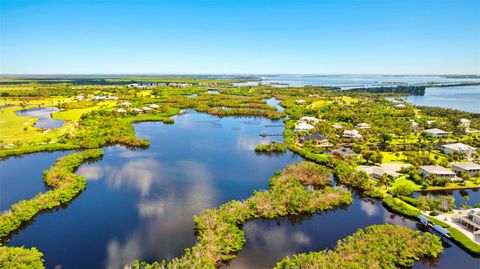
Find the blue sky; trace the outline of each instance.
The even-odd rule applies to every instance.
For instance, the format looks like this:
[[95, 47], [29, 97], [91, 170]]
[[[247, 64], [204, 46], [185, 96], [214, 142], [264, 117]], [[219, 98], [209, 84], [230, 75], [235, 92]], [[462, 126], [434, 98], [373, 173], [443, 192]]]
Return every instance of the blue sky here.
[[350, 74], [480, 74], [480, 0], [394, 0], [360, 1], [334, 0], [302, 1], [267, 0], [157, 1], [47, 1], [1, 0], [0, 66], [2, 74], [27, 73], [47, 74], [142, 73], [253, 74], [257, 73]]

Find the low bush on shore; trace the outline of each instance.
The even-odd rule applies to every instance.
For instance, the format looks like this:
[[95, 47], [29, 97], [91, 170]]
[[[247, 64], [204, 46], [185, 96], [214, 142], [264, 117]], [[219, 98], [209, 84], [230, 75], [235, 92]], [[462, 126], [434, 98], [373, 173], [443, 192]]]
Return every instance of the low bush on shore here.
[[256, 145], [255, 151], [258, 152], [266, 152], [264, 153], [278, 152], [282, 153], [286, 152], [287, 148], [284, 144], [277, 142], [271, 142], [273, 143], [261, 144], [257, 146]]
[[386, 224], [369, 226], [364, 230], [360, 229], [352, 235], [338, 241], [336, 249], [317, 252], [304, 253], [285, 258], [274, 267], [278, 269], [287, 268], [368, 268], [372, 269], [379, 268], [385, 268], [412, 267], [415, 261], [423, 257], [433, 258], [439, 256], [443, 250], [441, 242], [439, 238], [429, 233], [421, 235], [419, 231], [414, 231], [408, 228], [397, 225]]
[[385, 206], [387, 208], [394, 212], [405, 215], [411, 217], [417, 217], [421, 212], [420, 210], [413, 206], [405, 202], [398, 198], [390, 197], [392, 196], [388, 196], [383, 199], [383, 203]]
[[57, 143], [53, 144], [34, 145], [34, 146], [31, 145], [18, 148], [4, 149], [0, 150], [0, 159], [4, 159], [9, 157], [12, 156], [18, 156], [26, 154], [34, 153], [39, 152], [58, 151], [62, 151], [78, 149], [80, 147], [79, 146], [71, 144], [64, 144]]

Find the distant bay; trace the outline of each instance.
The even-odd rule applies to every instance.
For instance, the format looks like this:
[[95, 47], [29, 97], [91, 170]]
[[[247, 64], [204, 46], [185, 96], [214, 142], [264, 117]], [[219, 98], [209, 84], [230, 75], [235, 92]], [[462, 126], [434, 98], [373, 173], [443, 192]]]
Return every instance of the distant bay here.
[[431, 87], [427, 88], [424, 96], [409, 96], [405, 98], [406, 101], [415, 105], [439, 107], [455, 109], [476, 113], [480, 113], [480, 86], [460, 86], [458, 87]]
[[442, 107], [445, 108], [456, 109], [476, 113], [480, 113], [480, 86], [461, 86], [439, 87], [428, 87], [428, 85], [435, 84], [449, 85], [464, 83], [480, 82], [480, 79], [476, 77], [471, 77], [431, 75], [418, 76], [412, 75], [312, 75], [267, 75], [260, 76], [258, 81], [252, 81], [234, 84], [240, 86], [256, 85], [259, 83], [281, 87], [291, 86], [300, 87], [308, 85], [317, 86], [326, 86], [337, 87], [345, 89], [354, 88], [372, 87], [402, 85], [408, 85], [427, 86], [425, 96], [409, 96], [404, 99], [408, 102], [416, 105]]

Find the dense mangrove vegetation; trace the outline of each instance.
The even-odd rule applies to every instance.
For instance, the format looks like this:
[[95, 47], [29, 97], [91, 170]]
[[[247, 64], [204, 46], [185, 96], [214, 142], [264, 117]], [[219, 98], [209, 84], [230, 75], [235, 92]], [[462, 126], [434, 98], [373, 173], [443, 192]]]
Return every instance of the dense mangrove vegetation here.
[[2, 268], [9, 269], [37, 269], [44, 268], [43, 262], [42, 253], [35, 248], [27, 249], [23, 247], [6, 247], [0, 246], [0, 264]]
[[[331, 170], [310, 162], [303, 162], [287, 166], [285, 170], [279, 172], [270, 180], [270, 190], [257, 191], [245, 201], [231, 201], [221, 206], [217, 209], [211, 209], [204, 211], [201, 216], [194, 217], [197, 236], [197, 241], [196, 245], [185, 251], [185, 255], [169, 262], [165, 261], [151, 265], [137, 262], [133, 264], [133, 268], [148, 268], [148, 266], [164, 268], [214, 268], [224, 262], [234, 258], [246, 242], [241, 226], [246, 222], [256, 218], [273, 218], [290, 215], [296, 215], [328, 210], [341, 205], [349, 205], [352, 200], [350, 192], [342, 188], [334, 188], [327, 186]], [[319, 189], [306, 189], [304, 185], [324, 186]]]
[[277, 142], [273, 142], [271, 143], [261, 144], [255, 147], [255, 151], [258, 152], [264, 152], [266, 153], [277, 152], [281, 153], [286, 152], [287, 148], [284, 144]]
[[405, 227], [386, 224], [384, 225], [375, 225], [360, 229], [354, 234], [338, 241], [336, 249], [317, 252], [312, 252], [305, 254], [299, 254], [286, 258], [277, 264], [275, 268], [279, 269], [284, 268], [371, 268], [371, 269], [408, 267], [412, 267], [414, 262], [423, 257], [436, 258], [442, 253], [442, 245], [439, 238], [431, 234], [427, 233], [422, 235], [417, 231], [413, 231]]
[[82, 177], [75, 174], [75, 170], [85, 161], [97, 159], [103, 156], [103, 151], [100, 149], [93, 149], [76, 153], [60, 158], [57, 162], [50, 170], [44, 171], [44, 182], [53, 189], [37, 195], [33, 198], [29, 200], [24, 200], [12, 205], [11, 209], [0, 216], [0, 238], [5, 239], [11, 233], [18, 229], [24, 223], [31, 220], [38, 214], [59, 206], [70, 201], [86, 188], [86, 180]]

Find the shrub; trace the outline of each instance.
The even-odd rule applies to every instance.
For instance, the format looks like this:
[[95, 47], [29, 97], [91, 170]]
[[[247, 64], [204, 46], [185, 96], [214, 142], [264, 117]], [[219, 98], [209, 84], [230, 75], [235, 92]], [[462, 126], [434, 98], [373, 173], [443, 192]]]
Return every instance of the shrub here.
[[431, 216], [438, 216], [439, 214], [439, 212], [435, 210], [433, 211], [432, 211], [428, 214]]
[[413, 231], [405, 227], [386, 224], [369, 226], [365, 230], [359, 229], [356, 233], [338, 241], [336, 249], [317, 252], [304, 253], [285, 258], [275, 266], [276, 269], [287, 268], [368, 268], [372, 269], [381, 268], [387, 268], [412, 267], [414, 262], [423, 257], [437, 257], [443, 250], [441, 242], [439, 238], [429, 233], [422, 234], [418, 231]]
[[276, 142], [272, 142], [274, 143], [261, 144], [257, 146], [256, 145], [255, 151], [258, 152], [264, 152], [268, 153], [275, 152], [279, 152], [281, 153], [286, 152], [287, 147], [284, 144]]

